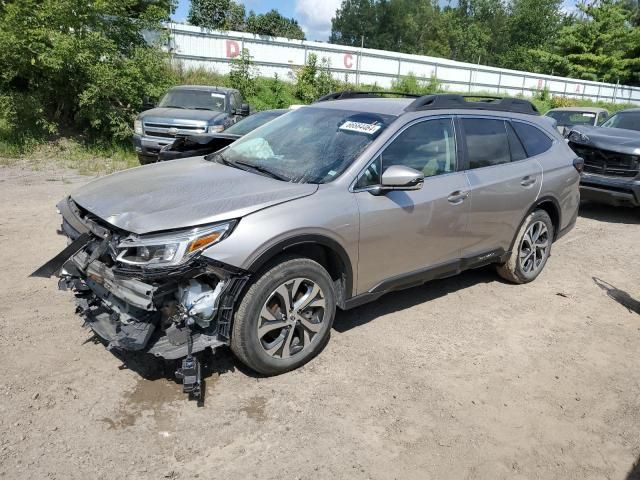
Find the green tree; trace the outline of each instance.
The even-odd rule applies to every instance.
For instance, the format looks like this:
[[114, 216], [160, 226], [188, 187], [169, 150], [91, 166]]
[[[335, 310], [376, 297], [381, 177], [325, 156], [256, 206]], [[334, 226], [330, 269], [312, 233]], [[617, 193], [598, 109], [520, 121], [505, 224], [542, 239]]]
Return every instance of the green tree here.
[[187, 19], [188, 22], [193, 25], [212, 29], [225, 30], [244, 31], [245, 21], [245, 6], [232, 0], [191, 0], [190, 8]]
[[2, 3], [0, 10], [0, 63], [3, 67], [0, 77], [0, 93], [6, 134], [31, 134], [54, 133], [63, 127], [84, 132], [96, 137], [123, 139], [129, 135], [134, 116], [140, 110], [145, 96], [157, 97], [166, 86], [169, 78], [167, 64], [160, 49], [145, 40], [143, 33], [162, 29], [159, 21], [167, 19], [174, 5], [173, 0], [104, 0], [97, 2], [84, 2], [76, 0], [21, 0]]
[[556, 40], [550, 49], [540, 49], [535, 52], [536, 57], [547, 69], [552, 68], [557, 73], [583, 79], [605, 81], [615, 83], [618, 79], [621, 83], [636, 84], [640, 83], [640, 29], [632, 24], [632, 13], [624, 2], [619, 0], [600, 0], [591, 4], [583, 3], [578, 5], [580, 14], [560, 30]]
[[306, 39], [304, 33], [296, 20], [283, 17], [277, 10], [273, 9], [264, 14], [257, 14], [251, 11], [247, 17], [245, 31], [253, 34], [275, 36], [302, 40]]

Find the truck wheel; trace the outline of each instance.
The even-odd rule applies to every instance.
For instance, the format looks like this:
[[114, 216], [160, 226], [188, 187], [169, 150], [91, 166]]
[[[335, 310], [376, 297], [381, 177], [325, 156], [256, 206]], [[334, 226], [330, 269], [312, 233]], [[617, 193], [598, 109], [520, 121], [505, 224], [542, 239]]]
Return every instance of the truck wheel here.
[[139, 162], [141, 165], [145, 165], [157, 162], [157, 157], [148, 155], [144, 155], [138, 154], [138, 158]]
[[503, 278], [513, 283], [520, 284], [531, 282], [538, 276], [543, 269], [549, 257], [554, 236], [554, 227], [549, 215], [543, 210], [535, 210], [524, 220], [517, 234], [513, 249], [507, 261], [497, 267], [498, 274]]
[[305, 258], [286, 257], [280, 261], [263, 270], [253, 282], [242, 299], [235, 314], [231, 342], [231, 349], [243, 363], [261, 374], [276, 375], [298, 368], [316, 356], [327, 343], [335, 315], [336, 303], [332, 279], [324, 268], [316, 262]]

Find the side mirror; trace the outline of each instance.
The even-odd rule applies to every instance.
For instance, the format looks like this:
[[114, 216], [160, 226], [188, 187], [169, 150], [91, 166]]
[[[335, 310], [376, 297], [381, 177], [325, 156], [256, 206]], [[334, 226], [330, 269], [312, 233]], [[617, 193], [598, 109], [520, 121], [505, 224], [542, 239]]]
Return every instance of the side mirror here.
[[240, 108], [236, 110], [236, 114], [242, 116], [249, 116], [250, 114], [250, 108], [249, 104], [244, 103], [243, 105], [242, 103]]
[[409, 167], [400, 165], [392, 165], [383, 172], [381, 180], [381, 190], [418, 190], [422, 188], [424, 181], [424, 174], [421, 172]]
[[156, 105], [149, 97], [145, 97], [143, 101], [143, 103], [141, 111], [144, 111], [152, 109], [156, 107]]

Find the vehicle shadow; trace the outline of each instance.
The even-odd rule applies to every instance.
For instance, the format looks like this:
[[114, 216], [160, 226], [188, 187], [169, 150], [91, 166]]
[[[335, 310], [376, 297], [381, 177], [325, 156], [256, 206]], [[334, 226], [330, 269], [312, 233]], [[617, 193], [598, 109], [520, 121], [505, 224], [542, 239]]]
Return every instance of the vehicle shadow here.
[[422, 285], [405, 290], [388, 293], [376, 301], [348, 311], [338, 311], [333, 327], [337, 332], [342, 333], [370, 322], [381, 316], [406, 309], [456, 292], [480, 283], [490, 283], [494, 282], [505, 283], [498, 275], [492, 266], [469, 270], [453, 277], [428, 282]]
[[635, 225], [640, 223], [640, 208], [620, 207], [616, 207], [607, 205], [588, 202], [581, 202], [579, 210], [579, 216], [590, 219], [604, 222], [626, 224]]
[[606, 292], [609, 297], [632, 312], [640, 315], [640, 301], [635, 299], [628, 293], [615, 287], [607, 282], [596, 277], [592, 277], [595, 284], [600, 288]]
[[625, 480], [640, 480], [640, 456], [639, 456], [635, 463], [632, 466], [630, 470], [625, 478]]

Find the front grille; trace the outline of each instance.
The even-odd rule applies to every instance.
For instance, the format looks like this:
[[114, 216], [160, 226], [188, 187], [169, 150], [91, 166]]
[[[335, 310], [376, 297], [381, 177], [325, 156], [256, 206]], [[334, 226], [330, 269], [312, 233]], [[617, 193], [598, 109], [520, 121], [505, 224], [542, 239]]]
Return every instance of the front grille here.
[[636, 176], [640, 173], [640, 160], [637, 156], [624, 154], [616, 152], [584, 146], [573, 142], [569, 142], [570, 148], [584, 159], [585, 163], [584, 168], [585, 172], [610, 176], [632, 178]]
[[206, 133], [206, 127], [202, 126], [169, 124], [157, 123], [144, 123], [144, 135], [161, 138], [175, 138], [179, 136], [185, 136], [202, 133]]

